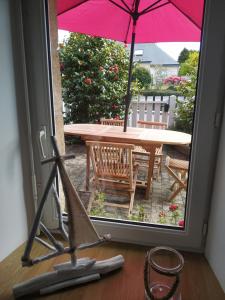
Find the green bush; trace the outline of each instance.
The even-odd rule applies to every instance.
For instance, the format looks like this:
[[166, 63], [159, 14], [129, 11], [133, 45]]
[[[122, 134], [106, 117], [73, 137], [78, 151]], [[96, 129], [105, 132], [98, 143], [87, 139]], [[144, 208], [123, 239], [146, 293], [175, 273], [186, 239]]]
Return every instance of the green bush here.
[[181, 82], [177, 89], [179, 93], [185, 97], [184, 101], [177, 101], [177, 105], [175, 113], [176, 118], [175, 129], [183, 132], [192, 133], [193, 121], [194, 108], [195, 102], [196, 86], [197, 78], [197, 74], [199, 55], [198, 51], [191, 51], [186, 61], [180, 65], [180, 74], [185, 75], [190, 78], [185, 82]]
[[188, 133], [192, 133], [193, 121], [194, 106], [195, 102], [194, 98], [186, 98], [182, 101], [177, 100], [177, 106], [175, 114], [176, 115], [175, 122], [175, 129], [179, 131]]
[[166, 90], [159, 89], [161, 90], [156, 89], [153, 89], [149, 90], [145, 90], [141, 92], [142, 95], [147, 96], [165, 96], [180, 95], [180, 92], [174, 90], [164, 89]]
[[65, 107], [69, 109], [65, 119], [65, 123], [92, 123], [98, 121], [101, 117], [110, 118], [121, 118], [124, 114], [124, 97], [126, 94], [129, 58], [125, 47], [121, 44], [101, 38], [90, 37], [86, 35], [71, 33], [69, 37], [60, 48], [59, 52], [62, 81], [62, 94]]
[[149, 72], [146, 68], [143, 67], [138, 64], [134, 67], [132, 75], [132, 81], [138, 81], [141, 89], [145, 89], [148, 88], [151, 82], [151, 76]]
[[165, 90], [168, 91], [172, 91], [175, 92], [173, 91], [177, 92], [177, 90], [175, 86], [173, 85], [169, 85], [171, 86], [167, 86], [169, 87]]
[[199, 59], [199, 52], [197, 51], [190, 51], [188, 56], [186, 60], [182, 63], [180, 64], [179, 73], [178, 71], [179, 76], [188, 76], [192, 75], [197, 72], [198, 63]]

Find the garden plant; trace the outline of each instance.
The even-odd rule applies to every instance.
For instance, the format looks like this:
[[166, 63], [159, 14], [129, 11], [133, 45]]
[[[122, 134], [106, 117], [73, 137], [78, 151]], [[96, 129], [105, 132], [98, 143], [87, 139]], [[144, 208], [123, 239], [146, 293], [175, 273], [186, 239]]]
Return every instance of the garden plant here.
[[177, 88], [178, 92], [186, 98], [181, 101], [177, 100], [176, 117], [176, 130], [182, 131], [188, 133], [192, 133], [193, 121], [195, 98], [196, 91], [197, 75], [199, 56], [199, 51], [190, 51], [188, 58], [181, 64], [179, 72], [179, 76], [185, 76], [188, 78], [184, 81], [181, 81]]
[[98, 121], [101, 117], [110, 118], [118, 118], [123, 117], [124, 109], [124, 95], [126, 94], [128, 66], [128, 54], [124, 45], [106, 39], [93, 37], [86, 35], [75, 33], [71, 33], [69, 37], [60, 47], [59, 53], [60, 59], [60, 64], [62, 79], [62, 91], [63, 99], [67, 112], [65, 119], [65, 123], [92, 123]]

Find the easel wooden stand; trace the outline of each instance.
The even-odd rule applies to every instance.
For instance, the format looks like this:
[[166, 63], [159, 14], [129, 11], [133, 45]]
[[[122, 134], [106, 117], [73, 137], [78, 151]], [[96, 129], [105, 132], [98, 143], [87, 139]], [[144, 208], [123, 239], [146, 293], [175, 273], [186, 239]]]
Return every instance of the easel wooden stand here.
[[[100, 237], [94, 227], [83, 205], [77, 192], [73, 186], [69, 178], [64, 165], [64, 160], [75, 157], [70, 155], [64, 156], [60, 155], [55, 138], [52, 136], [52, 143], [55, 154], [52, 158], [43, 160], [41, 164], [53, 163], [51, 173], [41, 200], [38, 207], [35, 218], [29, 237], [22, 260], [22, 265], [30, 267], [35, 264], [66, 253], [70, 255], [70, 260], [69, 262], [54, 266], [54, 271], [46, 273], [14, 286], [13, 291], [15, 298], [17, 298], [28, 295], [38, 294], [42, 295], [51, 293], [64, 288], [89, 282], [100, 279], [102, 275], [110, 272], [122, 267], [124, 260], [121, 255], [116, 256], [106, 260], [98, 261], [94, 259], [86, 258], [76, 259], [76, 250], [95, 246], [106, 241], [110, 240], [110, 234]], [[48, 229], [44, 225], [41, 221], [42, 212], [49, 193], [52, 190], [56, 204], [57, 212], [59, 223], [59, 229], [62, 235], [68, 242], [68, 246], [64, 247], [63, 243], [57, 241]], [[54, 186], [55, 178], [57, 174], [57, 170], [59, 171], [65, 196], [68, 214], [68, 230], [65, 229], [62, 218], [62, 214], [59, 203], [58, 194]], [[48, 254], [34, 258], [29, 257], [31, 252], [34, 240], [51, 250]], [[37, 232], [39, 229], [47, 237], [49, 242], [38, 237]]]

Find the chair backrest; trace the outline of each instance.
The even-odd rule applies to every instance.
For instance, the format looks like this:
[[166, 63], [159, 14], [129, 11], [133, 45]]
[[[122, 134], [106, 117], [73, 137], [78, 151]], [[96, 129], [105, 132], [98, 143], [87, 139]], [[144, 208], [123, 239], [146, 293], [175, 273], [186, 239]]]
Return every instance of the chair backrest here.
[[124, 124], [124, 120], [114, 119], [109, 119], [101, 118], [100, 121], [101, 124], [104, 125], [120, 126], [123, 126]]
[[129, 144], [111, 143], [102, 142], [94, 141], [87, 141], [86, 143], [89, 147], [95, 176], [97, 180], [112, 179], [110, 180], [121, 180], [126, 181], [132, 188], [133, 182], [133, 163], [132, 150], [134, 149], [134, 145]]
[[148, 121], [144, 121], [140, 120], [137, 123], [139, 128], [140, 127], [144, 128], [157, 129], [166, 129], [167, 127], [167, 123], [160, 122]]
[[169, 155], [168, 157], [167, 155], [166, 160], [165, 166], [169, 169], [171, 169], [179, 171], [183, 171], [188, 172], [189, 166], [189, 161], [177, 159], [171, 158]]

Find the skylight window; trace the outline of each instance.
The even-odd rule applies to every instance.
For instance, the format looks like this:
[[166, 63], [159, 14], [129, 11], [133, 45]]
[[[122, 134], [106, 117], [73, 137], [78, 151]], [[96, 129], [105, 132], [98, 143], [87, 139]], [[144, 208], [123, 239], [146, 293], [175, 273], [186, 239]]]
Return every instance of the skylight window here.
[[135, 50], [134, 53], [135, 56], [143, 56], [143, 50]]

